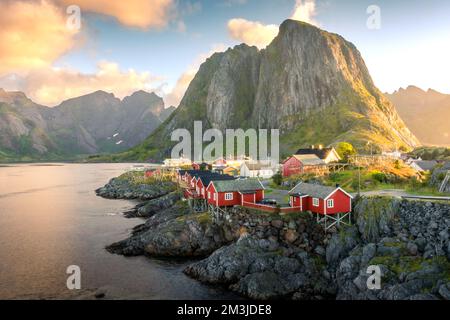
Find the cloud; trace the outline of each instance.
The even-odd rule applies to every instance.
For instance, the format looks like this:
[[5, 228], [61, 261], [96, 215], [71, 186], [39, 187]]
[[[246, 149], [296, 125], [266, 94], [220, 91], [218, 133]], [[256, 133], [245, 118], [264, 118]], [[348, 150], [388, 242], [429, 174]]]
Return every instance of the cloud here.
[[114, 93], [117, 97], [122, 98], [138, 90], [152, 90], [162, 82], [162, 78], [154, 76], [147, 72], [137, 72], [132, 69], [124, 71], [120, 70], [119, 65], [112, 62], [104, 61], [98, 63], [96, 72], [89, 74], [66, 68], [44, 68], [31, 72], [24, 76], [10, 75], [0, 78], [0, 87], [4, 87], [8, 90], [17, 90], [25, 92], [31, 99], [38, 103], [45, 105], [54, 106], [67, 99], [91, 93], [98, 90], [102, 90]]
[[167, 25], [172, 16], [174, 7], [175, 5], [174, 0], [117, 0], [113, 1], [109, 0], [54, 0], [66, 6], [73, 5], [79, 5], [83, 11], [107, 15], [114, 17], [122, 24], [126, 26], [145, 29], [154, 28], [163, 28]]
[[316, 12], [316, 5], [315, 0], [296, 0], [296, 4], [294, 10], [290, 19], [306, 22], [314, 25], [319, 26], [319, 23], [315, 20]]
[[0, 75], [10, 72], [19, 72], [47, 66], [75, 46], [75, 37], [78, 31], [74, 29], [67, 28], [66, 23], [67, 15], [53, 4], [47, 1], [42, 0], [34, 1], [17, 1], [1, 0], [0, 5]]
[[194, 78], [198, 71], [202, 63], [204, 63], [206, 60], [208, 58], [215, 53], [224, 51], [226, 47], [224, 44], [215, 44], [212, 48], [208, 53], [200, 54], [192, 63], [187, 69], [178, 79], [174, 87], [170, 91], [170, 92], [163, 97], [167, 106], [178, 106], [191, 82]]
[[279, 26], [273, 24], [269, 25], [265, 25], [259, 22], [255, 21], [250, 21], [240, 18], [236, 19], [231, 19], [228, 23], [228, 30], [230, 35], [233, 39], [238, 40], [245, 43], [249, 45], [254, 45], [259, 48], [263, 48], [267, 46], [277, 35], [279, 30]]
[[[249, 45], [254, 45], [261, 49], [266, 47], [277, 35], [279, 30], [279, 26], [274, 24], [266, 24], [256, 21], [251, 21], [241, 18], [230, 19], [228, 23], [228, 32], [233, 39], [243, 42]], [[316, 12], [316, 7], [315, 0], [296, 0], [296, 3], [290, 19], [302, 21], [319, 26], [319, 23], [315, 20]]]

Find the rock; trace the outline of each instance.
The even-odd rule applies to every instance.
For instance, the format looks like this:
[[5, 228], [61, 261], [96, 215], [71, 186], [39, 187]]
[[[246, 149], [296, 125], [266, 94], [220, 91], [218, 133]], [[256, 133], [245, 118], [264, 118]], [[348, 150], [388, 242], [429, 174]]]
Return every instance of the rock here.
[[361, 261], [361, 265], [367, 265], [371, 259], [375, 256], [377, 251], [377, 247], [376, 244], [372, 243], [370, 243], [365, 246], [364, 247], [362, 251]]
[[408, 251], [411, 255], [416, 256], [418, 253], [418, 247], [415, 243], [409, 242], [408, 242], [406, 247]]
[[314, 252], [320, 256], [324, 256], [323, 257], [327, 254], [326, 253], [325, 249], [321, 246], [317, 246], [314, 250]]
[[284, 224], [285, 223], [281, 220], [273, 220], [271, 223], [271, 224], [274, 228], [281, 229], [283, 228]]
[[335, 265], [355, 247], [358, 243], [358, 230], [353, 226], [343, 230], [341, 234], [334, 234], [331, 239], [326, 249], [326, 259], [327, 263], [331, 265]]
[[450, 300], [450, 281], [449, 283], [441, 285], [439, 288], [439, 294], [446, 300]]
[[294, 243], [299, 237], [298, 233], [295, 231], [291, 229], [289, 229], [285, 234], [284, 238], [287, 243]]

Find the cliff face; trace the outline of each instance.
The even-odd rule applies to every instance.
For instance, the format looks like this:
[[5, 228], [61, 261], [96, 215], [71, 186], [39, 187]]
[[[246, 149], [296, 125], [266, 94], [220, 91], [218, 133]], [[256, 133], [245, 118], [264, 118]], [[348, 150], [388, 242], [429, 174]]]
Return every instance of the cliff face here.
[[139, 91], [121, 101], [112, 95], [101, 91], [65, 101], [53, 109], [36, 104], [20, 92], [6, 92], [0, 89], [0, 160], [12, 161], [19, 160], [59, 159], [69, 159], [78, 155], [108, 152], [119, 152], [132, 147], [143, 141], [151, 133], [165, 120], [172, 109], [164, 110], [164, 103], [162, 99], [153, 93]]
[[262, 50], [242, 44], [224, 52], [215, 54], [203, 64], [188, 89], [174, 116], [154, 135], [150, 136], [142, 146], [127, 154], [131, 157], [144, 158], [149, 155], [161, 155], [169, 149], [170, 145], [167, 141], [171, 131], [176, 128], [187, 128], [191, 129], [195, 120], [203, 121], [204, 127], [227, 128], [280, 128], [282, 133], [282, 152], [288, 153], [305, 144], [331, 144], [341, 141], [350, 141], [360, 148], [366, 147], [368, 140], [381, 150], [397, 149], [402, 146], [407, 149], [418, 145], [418, 141], [403, 123], [393, 106], [374, 85], [360, 53], [355, 46], [336, 34], [332, 34], [302, 22], [287, 20], [281, 25], [279, 34], [267, 48]]

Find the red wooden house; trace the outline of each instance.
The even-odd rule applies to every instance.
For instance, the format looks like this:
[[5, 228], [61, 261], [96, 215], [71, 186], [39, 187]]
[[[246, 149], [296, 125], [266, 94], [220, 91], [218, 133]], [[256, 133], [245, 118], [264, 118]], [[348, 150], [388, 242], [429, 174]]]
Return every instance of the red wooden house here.
[[352, 199], [354, 198], [340, 187], [330, 187], [306, 183], [301, 182], [289, 192], [290, 198], [290, 203], [291, 207], [299, 208], [299, 211], [303, 212], [308, 211], [321, 215], [334, 215], [351, 212], [352, 208]]
[[282, 165], [282, 171], [283, 177], [288, 177], [293, 175], [311, 172], [322, 169], [326, 168], [326, 163], [316, 155], [293, 155], [284, 161]]
[[206, 190], [207, 194], [207, 200], [208, 204], [218, 207], [229, 207], [237, 205], [242, 205], [246, 202], [251, 203], [255, 203], [264, 199], [264, 188], [259, 180], [248, 179], [246, 180], [214, 181], [211, 181]]
[[196, 193], [203, 199], [207, 199], [207, 194], [206, 190], [209, 185], [212, 181], [229, 181], [234, 180], [234, 178], [228, 175], [224, 175], [213, 173], [209, 174], [211, 175], [203, 175], [197, 178], [196, 189]]

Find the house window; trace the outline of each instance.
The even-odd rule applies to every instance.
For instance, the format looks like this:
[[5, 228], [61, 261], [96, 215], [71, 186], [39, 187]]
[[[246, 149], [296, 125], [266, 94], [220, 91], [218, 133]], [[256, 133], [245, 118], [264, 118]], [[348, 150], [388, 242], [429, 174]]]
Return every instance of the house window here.
[[225, 200], [229, 201], [233, 200], [233, 193], [226, 193], [225, 196]]
[[329, 199], [328, 201], [327, 199], [327, 207], [330, 208], [334, 208], [334, 201], [333, 199]]
[[208, 192], [208, 199], [211, 199], [211, 192]]
[[317, 198], [313, 198], [313, 206], [318, 207], [319, 205], [319, 199]]
[[217, 199], [217, 193], [214, 193], [214, 201], [218, 200]]

